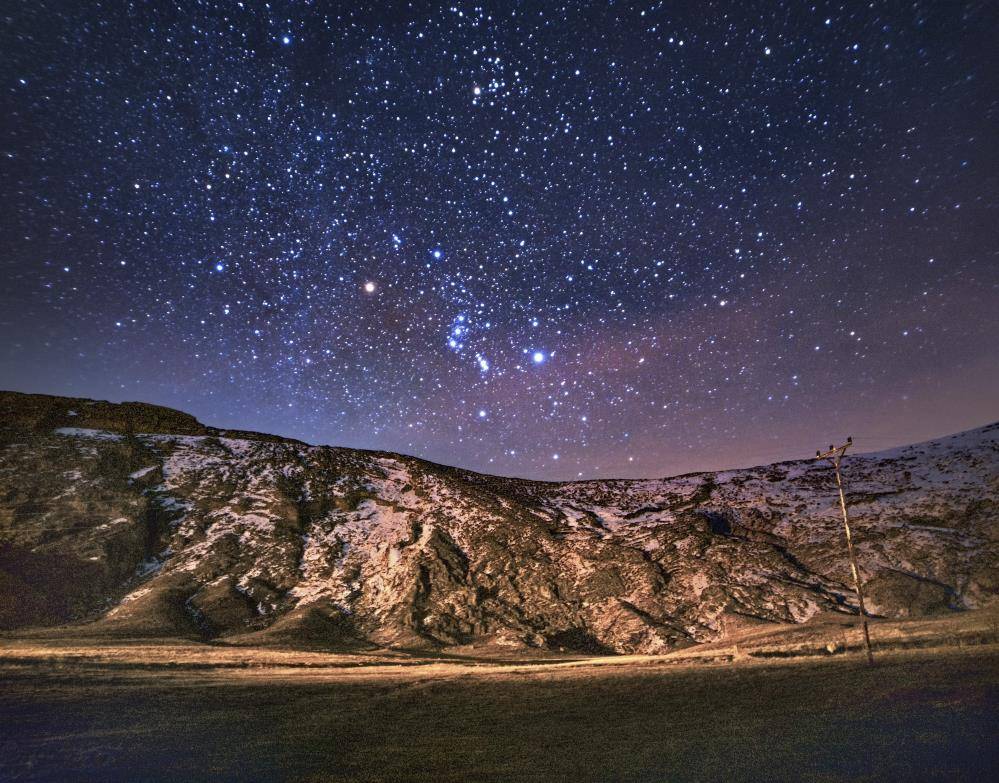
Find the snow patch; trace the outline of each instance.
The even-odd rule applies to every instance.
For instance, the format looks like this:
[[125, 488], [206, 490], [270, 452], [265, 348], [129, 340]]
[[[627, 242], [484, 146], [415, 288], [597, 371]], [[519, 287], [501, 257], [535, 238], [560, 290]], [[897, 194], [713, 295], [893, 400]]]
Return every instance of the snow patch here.
[[71, 437], [77, 437], [113, 441], [121, 441], [124, 436], [104, 430], [84, 428], [65, 427], [54, 429], [55, 434]]

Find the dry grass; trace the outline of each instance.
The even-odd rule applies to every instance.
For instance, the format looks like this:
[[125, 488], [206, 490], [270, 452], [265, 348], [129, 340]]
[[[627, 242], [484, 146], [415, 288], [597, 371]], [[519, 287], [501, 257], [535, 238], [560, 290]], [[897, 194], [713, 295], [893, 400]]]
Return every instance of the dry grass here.
[[[666, 656], [488, 661], [483, 656], [447, 659], [384, 653], [357, 656], [168, 643], [103, 646], [97, 640], [9, 639], [0, 646], [0, 721], [0, 780], [42, 780], [563, 781], [762, 780], [986, 780], [999, 773], [999, 645], [987, 641], [992, 615], [978, 614], [876, 626], [875, 637], [885, 646], [872, 670], [857, 653], [814, 655], [823, 639], [855, 632], [832, 617], [805, 628], [751, 630], [737, 637], [741, 653], [734, 659], [722, 644]], [[790, 658], [769, 657], [779, 651], [796, 653]]]

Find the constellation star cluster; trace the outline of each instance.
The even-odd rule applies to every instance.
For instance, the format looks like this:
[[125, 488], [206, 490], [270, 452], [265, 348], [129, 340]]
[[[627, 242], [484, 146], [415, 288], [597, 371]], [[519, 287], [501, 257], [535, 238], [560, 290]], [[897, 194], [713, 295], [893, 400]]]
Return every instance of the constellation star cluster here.
[[316, 442], [399, 451], [483, 471], [546, 478], [658, 475], [809, 456], [819, 444], [853, 433], [864, 451], [982, 424], [999, 416], [999, 318], [999, 86], [997, 9], [993, 3], [663, 3], [52, 2], [15, 2], [0, 19], [0, 186], [5, 212], [0, 229], [0, 387], [172, 405], [215, 425], [264, 430]]

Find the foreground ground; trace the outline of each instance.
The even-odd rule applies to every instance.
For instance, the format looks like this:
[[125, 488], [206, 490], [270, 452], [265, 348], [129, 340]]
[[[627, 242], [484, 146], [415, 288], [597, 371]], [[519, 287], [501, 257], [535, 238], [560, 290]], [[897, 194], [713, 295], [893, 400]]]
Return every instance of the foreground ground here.
[[33, 781], [116, 780], [474, 781], [853, 780], [996, 780], [999, 768], [999, 645], [983, 643], [883, 650], [874, 669], [855, 653], [777, 657], [751, 654], [563, 660], [487, 662], [472, 659], [432, 660], [376, 655], [361, 657], [155, 644], [116, 647], [9, 641], [0, 646], [0, 779]]

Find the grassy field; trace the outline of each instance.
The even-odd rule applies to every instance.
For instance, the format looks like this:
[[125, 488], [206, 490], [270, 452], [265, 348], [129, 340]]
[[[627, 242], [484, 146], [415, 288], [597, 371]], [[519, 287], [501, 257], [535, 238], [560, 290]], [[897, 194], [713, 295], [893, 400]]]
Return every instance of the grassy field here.
[[396, 656], [357, 658], [276, 651], [188, 650], [177, 644], [93, 649], [63, 646], [42, 657], [39, 646], [7, 644], [0, 652], [0, 780], [52, 780], [538, 781], [793, 780], [988, 780], [999, 775], [999, 645], [885, 651], [873, 670], [856, 654], [779, 659], [749, 657], [728, 663], [638, 658], [541, 662], [411, 661]]

